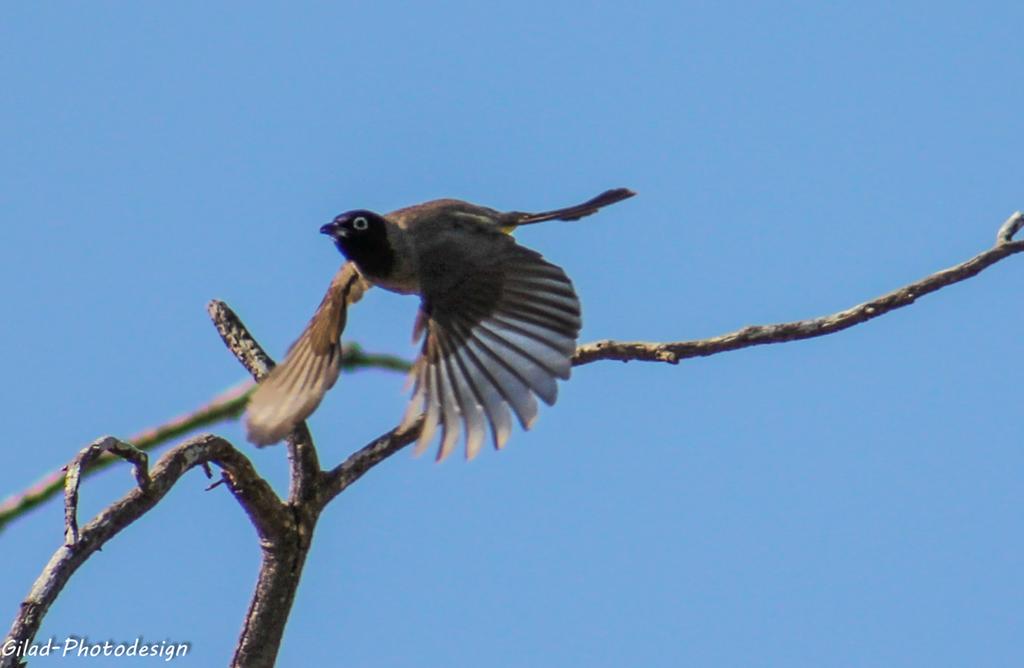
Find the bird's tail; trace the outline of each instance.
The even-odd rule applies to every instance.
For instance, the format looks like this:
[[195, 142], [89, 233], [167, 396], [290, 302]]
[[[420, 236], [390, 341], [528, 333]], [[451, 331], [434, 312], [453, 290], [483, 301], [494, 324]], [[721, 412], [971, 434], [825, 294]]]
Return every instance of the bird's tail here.
[[616, 188], [604, 192], [580, 204], [555, 210], [536, 213], [510, 212], [504, 215], [502, 223], [509, 227], [538, 223], [553, 220], [573, 221], [592, 214], [604, 207], [632, 197], [637, 194], [628, 188]]

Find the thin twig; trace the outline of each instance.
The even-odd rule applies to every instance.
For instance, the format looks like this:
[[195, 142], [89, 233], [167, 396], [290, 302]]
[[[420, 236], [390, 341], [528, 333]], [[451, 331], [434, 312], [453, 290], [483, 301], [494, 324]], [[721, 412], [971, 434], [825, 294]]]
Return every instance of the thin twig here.
[[[253, 385], [250, 380], [241, 385], [231, 388], [199, 408], [174, 418], [160, 425], [143, 431], [126, 439], [140, 450], [147, 451], [184, 434], [220, 421], [239, 416], [244, 409], [248, 394]], [[28, 488], [0, 502], [0, 532], [12, 520], [21, 516], [57, 494], [65, 487], [65, 469], [61, 468], [50, 472]], [[104, 453], [83, 475], [88, 477], [122, 460], [118, 457]]]
[[368, 368], [384, 369], [404, 373], [409, 372], [412, 366], [412, 362], [404, 358], [395, 355], [374, 353], [366, 353], [361, 346], [355, 343], [348, 343], [343, 346], [341, 369], [350, 370]]
[[997, 234], [997, 245], [1007, 243], [1011, 243], [1013, 238], [1024, 226], [1024, 214], [1018, 211], [1011, 215], [1003, 224], [1000, 228]]
[[348, 457], [345, 461], [330, 471], [324, 473], [320, 486], [320, 506], [324, 506], [373, 467], [413, 442], [419, 435], [423, 421], [422, 416], [402, 432], [397, 428], [387, 432]]
[[144, 493], [150, 485], [147, 454], [129, 443], [121, 441], [111, 436], [107, 436], [99, 439], [82, 449], [66, 467], [65, 490], [65, 544], [71, 546], [79, 541], [77, 515], [80, 479], [83, 469], [87, 470], [90, 465], [100, 454], [109, 452], [130, 462], [133, 466], [133, 472], [139, 489]]
[[240, 319], [227, 304], [219, 300], [211, 300], [207, 306], [208, 313], [223, 341], [230, 351], [256, 380], [260, 379], [274, 367], [274, 362], [255, 339], [250, 334]]
[[675, 364], [683, 359], [706, 356], [758, 345], [780, 343], [828, 335], [867, 321], [911, 304], [922, 296], [974, 276], [1008, 256], [1024, 251], [1024, 241], [1012, 241], [1012, 233], [1019, 231], [1024, 222], [1024, 216], [1017, 212], [1003, 225], [997, 245], [964, 262], [936, 273], [872, 300], [833, 314], [812, 319], [776, 324], [748, 326], [726, 334], [699, 340], [672, 342], [633, 342], [605, 340], [579, 346], [573, 359], [574, 366], [602, 360], [665, 362]]
[[[149, 451], [176, 438], [225, 420], [235, 419], [244, 412], [248, 397], [255, 385], [252, 380], [247, 380], [227, 390], [198, 408], [131, 436], [127, 440], [141, 450]], [[65, 472], [62, 468], [49, 472], [29, 487], [4, 499], [0, 504], [0, 533], [13, 520], [24, 515], [34, 508], [57, 495], [64, 488]], [[342, 370], [380, 369], [406, 373], [409, 369], [411, 362], [398, 356], [386, 354], [368, 353], [356, 344], [346, 344], [343, 351], [341, 364]], [[105, 453], [82, 474], [89, 477], [119, 461], [118, 457]]]
[[[224, 302], [212, 299], [207, 306], [208, 313], [224, 343], [236, 358], [250, 373], [257, 381], [264, 377], [276, 364], [250, 333], [237, 314]], [[312, 494], [311, 487], [319, 475], [320, 469], [318, 455], [305, 422], [301, 422], [286, 439], [291, 475], [289, 499], [293, 502], [298, 499], [310, 498]]]

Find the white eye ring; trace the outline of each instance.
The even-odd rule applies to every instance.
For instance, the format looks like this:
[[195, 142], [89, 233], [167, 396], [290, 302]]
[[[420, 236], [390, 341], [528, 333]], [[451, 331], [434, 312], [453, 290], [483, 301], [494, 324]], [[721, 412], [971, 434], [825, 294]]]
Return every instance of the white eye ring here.
[[353, 228], [358, 231], [365, 231], [368, 227], [368, 220], [362, 216], [358, 216], [353, 221]]

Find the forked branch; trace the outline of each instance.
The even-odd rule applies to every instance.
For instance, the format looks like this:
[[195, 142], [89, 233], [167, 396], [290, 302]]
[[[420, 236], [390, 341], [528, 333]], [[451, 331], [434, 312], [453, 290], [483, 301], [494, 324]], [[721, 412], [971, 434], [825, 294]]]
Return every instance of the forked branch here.
[[[132, 453], [133, 447], [108, 437], [89, 446], [76, 457], [70, 468], [82, 466], [101, 450], [112, 450], [120, 454], [129, 453], [139, 485], [103, 510], [78, 532], [73, 518], [66, 529], [67, 540], [56, 551], [35, 582], [19, 610], [6, 640], [13, 646], [33, 640], [46, 613], [70, 578], [84, 562], [112, 538], [155, 506], [182, 476], [187, 471], [196, 466], [212, 463], [223, 469], [230, 490], [246, 511], [261, 537], [274, 537], [289, 520], [282, 504], [268, 484], [257, 475], [249, 460], [228, 442], [216, 436], [204, 435], [189, 440], [168, 451], [151, 471], [147, 471], [144, 458]], [[77, 514], [77, 484], [73, 481], [76, 476], [69, 476], [67, 511], [69, 519]], [[17, 666], [18, 657], [0, 655], [0, 667]]]
[[[326, 505], [366, 472], [416, 439], [422, 420], [404, 431], [391, 430], [363, 447], [330, 471], [322, 471], [308, 430], [302, 424], [288, 440], [292, 482], [288, 500], [284, 503], [255, 471], [247, 458], [226, 441], [213, 435], [198, 436], [168, 451], [149, 472], [145, 452], [109, 436], [88, 446], [69, 464], [66, 479], [66, 539], [37, 579], [16, 618], [7, 639], [16, 643], [32, 641], [46, 612], [75, 570], [107, 541], [154, 506], [189, 468], [214, 462], [223, 470], [223, 480], [247, 513], [261, 539], [264, 557], [256, 588], [233, 661], [236, 666], [273, 666], [317, 520]], [[687, 358], [712, 355], [746, 347], [804, 339], [835, 333], [913, 303], [920, 297], [973, 276], [1010, 255], [1024, 251], [1024, 241], [1013, 241], [1024, 225], [1024, 216], [1017, 212], [1000, 227], [995, 246], [966, 261], [864, 303], [828, 316], [786, 323], [748, 327], [708, 339], [662, 343], [602, 341], [579, 346], [572, 362], [576, 366], [600, 360], [677, 362]], [[77, 525], [77, 500], [79, 476], [94, 459], [110, 452], [131, 462], [138, 486], [100, 513], [79, 532]], [[274, 365], [237, 317], [223, 302], [211, 302], [209, 312], [226, 344], [256, 379]], [[401, 368], [405, 363], [390, 357], [384, 367]], [[0, 666], [12, 665], [16, 657], [0, 657]], [[236, 416], [245, 399], [230, 406]]]

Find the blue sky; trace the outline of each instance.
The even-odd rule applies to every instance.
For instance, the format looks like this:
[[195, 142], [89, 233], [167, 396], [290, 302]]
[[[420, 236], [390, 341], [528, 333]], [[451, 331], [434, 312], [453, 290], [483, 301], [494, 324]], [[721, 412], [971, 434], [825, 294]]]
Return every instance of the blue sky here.
[[[207, 322], [206, 300], [226, 299], [270, 352], [280, 356], [313, 311], [341, 259], [317, 227], [347, 208], [389, 210], [434, 197], [460, 197], [497, 208], [528, 210], [571, 204], [612, 186], [631, 186], [640, 196], [583, 222], [522, 229], [519, 239], [567, 269], [584, 303], [583, 339], [682, 340], [837, 311], [965, 259], [991, 245], [998, 225], [1023, 202], [1020, 3], [652, 3], [627, 9], [619, 3], [253, 4], [185, 3], [7, 3], [1, 9], [0, 283], [6, 317], [0, 333], [7, 377], [0, 390], [7, 432], [0, 456], [0, 497], [20, 489], [102, 434], [128, 435], [198, 405], [245, 376]], [[515, 432], [506, 451], [438, 464], [400, 452], [345, 493], [324, 513], [282, 649], [280, 665], [491, 666], [1021, 665], [1024, 588], [1020, 570], [1024, 497], [1020, 402], [1023, 258], [1016, 257], [895, 314], [826, 338], [666, 365], [599, 363], [580, 368], [530, 433]], [[190, 665], [224, 665], [234, 645], [259, 562], [255, 534], [234, 501], [196, 472], [183, 479], [159, 507], [108, 545], [75, 576], [45, 621], [41, 636], [191, 641]], [[406, 401], [401, 377], [381, 371], [345, 376], [310, 422], [325, 464], [334, 464], [397, 421]], [[52, 503], [0, 533], [0, 609], [4, 627], [62, 536], [61, 508]], [[370, 350], [407, 354], [416, 300], [377, 292], [350, 313], [349, 335]], [[131, 486], [128, 470], [106, 472], [83, 485], [83, 514], [93, 513]], [[234, 423], [215, 428], [243, 448], [280, 490], [286, 484], [284, 451], [251, 449]]]

